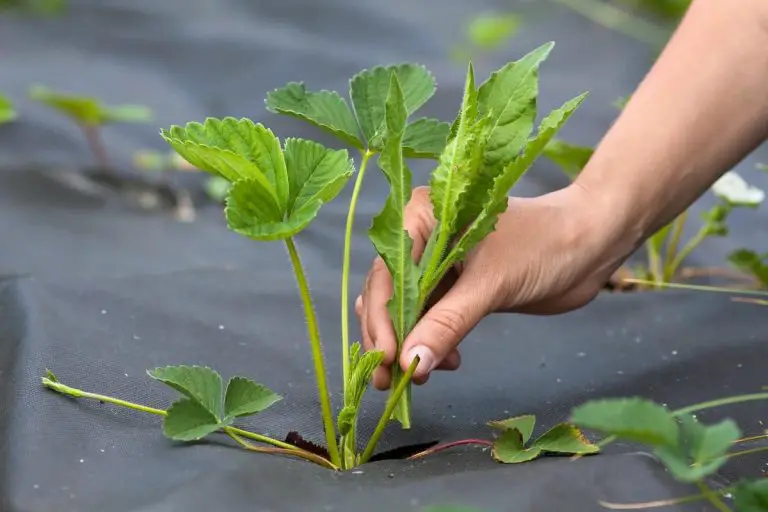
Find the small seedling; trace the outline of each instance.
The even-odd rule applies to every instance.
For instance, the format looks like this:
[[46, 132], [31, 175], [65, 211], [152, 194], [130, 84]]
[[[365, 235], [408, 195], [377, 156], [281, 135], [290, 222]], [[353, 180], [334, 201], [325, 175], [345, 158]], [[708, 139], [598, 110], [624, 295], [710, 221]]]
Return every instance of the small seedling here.
[[[533, 134], [537, 114], [538, 70], [554, 45], [550, 42], [499, 69], [477, 88], [472, 63], [468, 67], [462, 102], [457, 116], [451, 124], [432, 119], [409, 119], [434, 93], [437, 85], [424, 66], [401, 64], [364, 70], [349, 80], [353, 110], [339, 93], [328, 91], [312, 92], [296, 81], [267, 94], [267, 109], [304, 120], [332, 134], [360, 152], [361, 158], [348, 211], [342, 272], [342, 407], [334, 422], [321, 339], [310, 289], [294, 236], [309, 226], [324, 204], [334, 200], [355, 173], [355, 164], [347, 149], [331, 149], [311, 140], [288, 138], [281, 142], [269, 128], [248, 119], [214, 118], [161, 130], [162, 138], [191, 165], [229, 182], [224, 213], [230, 230], [256, 241], [281, 241], [287, 250], [304, 310], [326, 442], [322, 456], [326, 467], [349, 469], [369, 461], [386, 425], [393, 419], [410, 429], [411, 378], [419, 360], [415, 358], [406, 372], [394, 365], [391, 391], [381, 416], [362, 453], [357, 450], [357, 415], [373, 373], [384, 357], [381, 351], [363, 352], [359, 343], [348, 343], [348, 284], [350, 247], [355, 208], [366, 167], [374, 155], [390, 186], [386, 201], [368, 228], [369, 239], [393, 278], [393, 294], [388, 305], [400, 350], [434, 290], [447, 272], [492, 231], [508, 203], [508, 194], [586, 97], [583, 93], [545, 116]], [[207, 384], [205, 394], [173, 379], [163, 380], [192, 399], [182, 404], [180, 413], [167, 410], [165, 435], [197, 437], [221, 430], [238, 439], [246, 434], [231, 429], [235, 415], [219, 407], [221, 384]], [[418, 262], [412, 257], [412, 240], [404, 225], [405, 208], [410, 198], [412, 177], [407, 158], [429, 158], [438, 160], [430, 178], [432, 204], [438, 224]], [[549, 432], [529, 446], [517, 447], [528, 455], [549, 451], [584, 450], [583, 441], [575, 430]], [[185, 383], [219, 382], [212, 370], [170, 368], [171, 374], [187, 375]], [[514, 453], [512, 425], [499, 449], [505, 454]]]
[[30, 88], [29, 93], [30, 98], [58, 111], [72, 120], [81, 128], [97, 163], [102, 171], [111, 171], [110, 163], [99, 132], [104, 125], [117, 123], [145, 123], [152, 120], [152, 111], [145, 106], [128, 104], [116, 106], [107, 106], [103, 104], [96, 98], [73, 95], [55, 91], [45, 86], [35, 85]]
[[9, 99], [2, 95], [0, 95], [0, 124], [4, 124], [16, 120], [17, 114], [13, 105]]
[[[723, 496], [733, 495], [737, 512], [763, 511], [768, 503], [768, 487], [764, 480], [744, 480], [724, 489], [713, 490], [705, 482], [705, 478], [712, 475], [733, 458], [768, 450], [768, 445], [732, 452], [734, 445], [768, 439], [766, 433], [744, 438], [738, 425], [730, 418], [708, 426], [700, 422], [693, 413], [701, 410], [733, 404], [768, 399], [768, 393], [756, 393], [748, 395], [734, 396], [693, 405], [675, 411], [645, 398], [637, 397], [602, 399], [589, 401], [575, 408], [572, 412], [570, 422], [583, 428], [598, 431], [607, 436], [599, 445], [604, 446], [613, 440], [620, 439], [649, 446], [656, 457], [677, 481], [696, 484], [701, 492], [697, 495], [660, 502], [648, 502], [648, 506], [663, 506], [698, 500], [708, 500], [719, 511], [731, 511], [730, 507], [723, 501]], [[626, 505], [601, 503], [608, 508], [643, 508], [643, 504]]]

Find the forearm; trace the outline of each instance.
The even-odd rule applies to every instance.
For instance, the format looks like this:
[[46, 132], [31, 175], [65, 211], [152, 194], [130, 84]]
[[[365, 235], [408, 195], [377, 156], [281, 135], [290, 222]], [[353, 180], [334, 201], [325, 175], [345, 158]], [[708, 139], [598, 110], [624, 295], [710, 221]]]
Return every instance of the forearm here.
[[623, 252], [631, 252], [658, 229], [673, 219], [700, 196], [723, 174], [751, 152], [768, 137], [768, 0], [695, 0], [679, 28], [618, 119], [601, 142], [589, 163], [576, 181], [576, 185], [585, 189], [604, 214], [612, 239], [606, 243]]

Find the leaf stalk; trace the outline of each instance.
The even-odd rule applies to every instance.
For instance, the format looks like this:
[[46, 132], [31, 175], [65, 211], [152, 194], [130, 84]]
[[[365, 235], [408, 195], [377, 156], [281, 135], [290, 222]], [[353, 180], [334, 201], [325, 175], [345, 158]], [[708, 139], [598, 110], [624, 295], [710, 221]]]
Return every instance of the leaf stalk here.
[[308, 284], [300, 257], [292, 237], [287, 237], [285, 242], [294, 271], [304, 308], [316, 377], [328, 452], [332, 463], [337, 466], [341, 465], [332, 410], [325, 372], [325, 367], [319, 330]]

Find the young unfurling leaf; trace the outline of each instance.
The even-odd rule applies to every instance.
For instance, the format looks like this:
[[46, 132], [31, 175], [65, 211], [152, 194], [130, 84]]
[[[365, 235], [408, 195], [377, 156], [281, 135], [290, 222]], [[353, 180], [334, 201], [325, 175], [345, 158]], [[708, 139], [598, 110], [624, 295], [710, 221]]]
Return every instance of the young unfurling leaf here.
[[[378, 254], [382, 257], [393, 279], [393, 293], [388, 306], [399, 347], [414, 324], [418, 314], [417, 307], [419, 296], [419, 270], [411, 255], [413, 242], [404, 225], [404, 210], [411, 196], [411, 173], [403, 158], [402, 141], [407, 116], [406, 103], [397, 75], [393, 72], [390, 82], [390, 88], [385, 107], [385, 128], [383, 136], [384, 144], [378, 163], [390, 185], [390, 191], [383, 209], [374, 219], [369, 232], [369, 236]], [[406, 428], [410, 428], [409, 407], [409, 393], [405, 392], [393, 415]], [[394, 365], [394, 381], [399, 382], [400, 374], [398, 365]]]
[[17, 115], [12, 103], [9, 99], [2, 95], [0, 95], [0, 124], [9, 122], [14, 120]]
[[[330, 133], [356, 148], [376, 153], [382, 150], [383, 140], [385, 104], [389, 88], [390, 77], [393, 72], [398, 76], [405, 99], [407, 116], [413, 115], [434, 94], [436, 87], [434, 78], [424, 66], [408, 63], [377, 67], [359, 72], [350, 81], [349, 95], [353, 109], [341, 95], [334, 91], [323, 90], [316, 92], [308, 91], [303, 83], [291, 82], [269, 93], [266, 100], [266, 106], [269, 111], [292, 116], [308, 122]], [[450, 125], [435, 119], [421, 118], [407, 125], [402, 143], [405, 158], [437, 158], [445, 145]]]
[[344, 399], [344, 406], [338, 417], [339, 436], [346, 436], [353, 428], [363, 396], [376, 368], [381, 364], [385, 353], [381, 351], [369, 351], [361, 354], [361, 348], [359, 343], [354, 343], [350, 348], [350, 380], [346, 388]]
[[301, 231], [314, 219], [322, 205], [336, 197], [353, 173], [354, 168], [346, 150], [330, 150], [317, 143], [301, 139], [288, 138], [282, 149], [276, 136], [268, 129], [247, 119], [226, 118], [222, 120], [208, 118], [204, 123], [188, 123], [184, 128], [176, 126], [162, 132], [162, 136], [181, 156], [196, 167], [227, 179], [233, 184], [228, 193], [225, 213], [230, 227], [233, 231], [256, 240], [269, 240], [284, 239]]

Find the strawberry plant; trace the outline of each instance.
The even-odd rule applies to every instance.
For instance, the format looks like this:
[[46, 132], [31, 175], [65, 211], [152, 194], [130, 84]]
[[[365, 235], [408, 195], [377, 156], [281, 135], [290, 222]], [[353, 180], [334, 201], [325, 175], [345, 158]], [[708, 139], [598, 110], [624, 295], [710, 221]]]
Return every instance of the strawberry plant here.
[[[461, 105], [452, 123], [412, 116], [435, 93], [435, 81], [425, 67], [412, 64], [381, 66], [359, 72], [349, 81], [351, 106], [337, 91], [308, 91], [303, 83], [292, 82], [267, 94], [267, 110], [298, 118], [328, 132], [360, 153], [359, 169], [347, 149], [332, 149], [310, 140], [291, 138], [280, 141], [269, 128], [245, 118], [213, 118], [161, 130], [161, 137], [190, 165], [229, 182], [224, 213], [230, 230], [255, 241], [284, 243], [304, 311], [326, 443], [323, 448], [290, 435], [285, 442], [233, 427], [235, 419], [260, 412], [280, 400], [276, 394], [263, 385], [242, 377], [233, 377], [225, 387], [219, 374], [206, 367], [173, 366], [149, 371], [149, 375], [181, 392], [183, 397], [166, 410], [153, 409], [62, 385], [51, 373], [43, 380], [44, 385], [61, 393], [100, 400], [164, 416], [164, 433], [172, 439], [193, 440], [221, 430], [247, 449], [296, 455], [334, 469], [348, 469], [370, 461], [385, 426], [393, 419], [410, 429], [411, 378], [419, 361], [417, 356], [405, 372], [396, 367], [390, 393], [377, 425], [362, 452], [358, 450], [357, 419], [364, 394], [383, 357], [382, 351], [363, 352], [360, 342], [349, 344], [348, 319], [349, 255], [355, 210], [366, 168], [374, 157], [390, 186], [387, 198], [368, 228], [369, 240], [390, 271], [394, 284], [389, 310], [400, 346], [421, 314], [432, 292], [447, 271], [494, 229], [498, 218], [507, 208], [508, 194], [587, 95], [576, 96], [544, 117], [536, 130], [539, 67], [554, 46], [549, 42], [494, 72], [478, 88], [471, 63], [468, 67]], [[324, 204], [334, 200], [354, 175], [355, 181], [348, 211], [342, 269], [341, 341], [343, 358], [341, 406], [335, 419], [326, 375], [323, 349], [309, 284], [294, 237], [309, 226]], [[503, 462], [530, 460], [542, 453], [593, 453], [597, 450], [573, 427], [561, 424], [529, 444], [532, 416], [492, 424], [503, 433], [494, 444], [494, 457]], [[412, 258], [412, 239], [404, 227], [404, 209], [410, 198], [412, 178], [408, 158], [436, 159], [430, 182], [437, 226], [420, 261]], [[433, 448], [432, 452], [463, 444], [477, 444], [472, 439]], [[253, 446], [243, 437], [272, 445], [269, 449]]]
[[115, 106], [107, 106], [95, 98], [74, 95], [55, 91], [45, 86], [35, 85], [30, 88], [28, 92], [30, 98], [59, 112], [74, 121], [81, 129], [100, 169], [106, 172], [111, 170], [110, 162], [101, 139], [100, 130], [104, 125], [124, 122], [143, 123], [151, 121], [152, 117], [152, 111], [145, 106], [128, 104]]
[[570, 422], [583, 428], [598, 431], [608, 436], [599, 444], [604, 445], [617, 439], [643, 444], [652, 448], [652, 453], [666, 468], [671, 476], [679, 482], [695, 484], [701, 490], [699, 494], [673, 499], [645, 503], [629, 504], [601, 503], [608, 508], [641, 509], [704, 500], [709, 501], [718, 511], [725, 512], [732, 510], [725, 501], [732, 496], [736, 512], [755, 512], [768, 510], [768, 481], [764, 478], [742, 480], [728, 487], [715, 490], [706, 485], [705, 478], [712, 475], [733, 458], [768, 451], [767, 445], [737, 450], [733, 449], [742, 445], [768, 439], [765, 433], [744, 437], [740, 428], [731, 418], [707, 425], [700, 422], [694, 413], [702, 410], [739, 403], [768, 399], [768, 392], [722, 398], [674, 410], [640, 397], [601, 399], [589, 401], [573, 409]]

